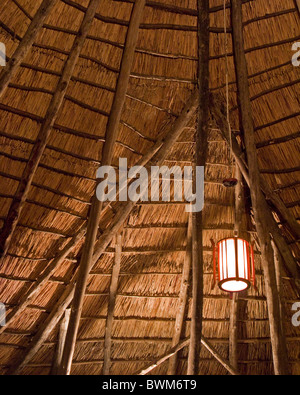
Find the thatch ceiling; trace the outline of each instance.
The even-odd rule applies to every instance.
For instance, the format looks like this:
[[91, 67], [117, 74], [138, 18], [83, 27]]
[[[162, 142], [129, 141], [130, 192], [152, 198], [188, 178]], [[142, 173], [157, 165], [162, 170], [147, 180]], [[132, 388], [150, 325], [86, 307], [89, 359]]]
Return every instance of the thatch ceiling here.
[[[19, 304], [22, 297], [82, 225], [86, 222], [95, 185], [95, 173], [100, 164], [107, 122], [115, 92], [133, 1], [102, 0], [77, 62], [63, 102], [36, 172], [7, 254], [0, 261], [0, 302], [5, 303], [9, 312]], [[122, 244], [123, 251], [112, 333], [112, 374], [131, 374], [146, 366], [169, 349], [172, 342], [186, 248], [188, 217], [184, 204], [171, 203], [138, 204], [124, 225]], [[294, 218], [299, 219], [300, 172], [299, 149], [300, 114], [299, 110], [300, 68], [292, 65], [292, 44], [300, 40], [300, 17], [294, 0], [244, 0], [245, 42], [259, 166], [264, 180], [280, 197]], [[148, 0], [141, 25], [112, 163], [117, 166], [119, 157], [127, 157], [130, 166], [135, 164], [150, 148], [163, 130], [168, 129], [179, 114], [197, 83], [197, 0]], [[29, 52], [0, 100], [0, 227], [4, 224], [27, 162], [88, 5], [89, 0], [58, 0]], [[232, 235], [234, 223], [234, 192], [222, 185], [222, 179], [234, 175], [234, 169], [226, 142], [212, 119], [205, 178], [204, 237], [205, 260], [203, 332], [224, 358], [228, 358], [228, 344], [230, 297], [216, 288], [212, 289], [212, 260], [211, 239], [217, 240]], [[53, 309], [75, 272], [83, 243], [83, 238], [58, 267], [20, 316], [16, 318], [0, 336], [0, 371], [3, 375], [24, 356], [31, 341]], [[72, 368], [72, 374], [102, 374], [103, 348], [111, 273], [114, 257], [113, 242], [94, 266], [89, 277]], [[243, 374], [273, 374], [266, 299], [258, 248], [256, 262], [257, 286], [241, 296], [239, 356], [240, 369]], [[8, 59], [15, 52], [42, 0], [2, 0], [0, 7], [0, 42], [5, 43]], [[210, 89], [225, 101], [225, 74], [223, 0], [211, 0]], [[298, 296], [288, 275], [283, 275], [285, 326], [292, 373], [300, 373], [300, 329], [291, 324], [291, 308]], [[57, 324], [31, 361], [22, 369], [21, 374], [49, 374], [55, 353], [59, 328]], [[169, 153], [165, 164], [190, 165], [194, 160], [194, 118]], [[238, 138], [240, 130], [231, 37], [228, 38], [229, 86], [232, 127]], [[201, 354], [201, 374], [225, 374], [225, 370], [204, 348]], [[281, 231], [296, 259], [300, 259], [299, 241], [277, 215]], [[110, 224], [116, 209], [108, 207], [99, 223], [103, 231]], [[183, 337], [189, 335], [192, 302], [190, 289]], [[187, 348], [179, 354], [178, 374], [185, 374], [187, 365]], [[249, 215], [246, 233], [255, 240], [255, 227]], [[155, 374], [166, 374], [168, 367], [167, 361], [155, 370]], [[228, 9], [227, 26], [230, 35], [230, 17]], [[249, 192], [246, 188], [246, 198], [249, 205]]]

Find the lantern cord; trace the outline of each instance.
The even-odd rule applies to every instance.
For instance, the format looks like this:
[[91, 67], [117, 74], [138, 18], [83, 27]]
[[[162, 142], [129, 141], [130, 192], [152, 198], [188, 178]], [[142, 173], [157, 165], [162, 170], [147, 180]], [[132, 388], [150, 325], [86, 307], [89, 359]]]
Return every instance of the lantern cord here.
[[224, 0], [224, 23], [225, 43], [225, 51], [226, 71], [225, 75], [226, 81], [226, 107], [227, 119], [229, 138], [230, 154], [232, 163], [233, 163], [232, 146], [232, 132], [230, 120], [229, 103], [229, 74], [228, 53], [228, 42], [227, 25], [226, 16], [227, 18], [226, 7], [226, 0]]

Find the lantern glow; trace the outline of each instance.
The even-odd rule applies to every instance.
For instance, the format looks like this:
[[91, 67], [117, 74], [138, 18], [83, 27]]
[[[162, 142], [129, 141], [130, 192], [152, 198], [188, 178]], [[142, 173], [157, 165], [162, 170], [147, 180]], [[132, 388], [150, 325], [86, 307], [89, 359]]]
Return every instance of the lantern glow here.
[[[251, 264], [250, 253], [251, 251], [253, 278], [254, 280], [254, 272], [253, 251], [248, 242], [238, 237], [234, 237], [221, 240], [217, 244], [218, 272], [219, 286], [223, 291], [230, 292], [239, 292], [248, 289], [251, 284]], [[215, 267], [216, 263], [214, 258], [214, 272], [216, 273]]]

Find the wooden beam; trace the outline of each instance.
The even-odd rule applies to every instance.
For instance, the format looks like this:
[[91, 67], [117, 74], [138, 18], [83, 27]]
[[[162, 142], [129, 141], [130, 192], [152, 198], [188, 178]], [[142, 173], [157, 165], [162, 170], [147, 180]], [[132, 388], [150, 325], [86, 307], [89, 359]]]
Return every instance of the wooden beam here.
[[[198, 121], [196, 135], [196, 166], [205, 166], [208, 148], [209, 109], [209, 40], [210, 36], [209, 31], [209, 0], [198, 0], [197, 4], [198, 16], [197, 22], [198, 42], [198, 80], [199, 98]], [[191, 331], [190, 335], [191, 339], [189, 349], [187, 375], [193, 375], [198, 374], [199, 368], [199, 362], [201, 346], [202, 328], [203, 304], [203, 268], [204, 264], [203, 249], [203, 222], [202, 211], [193, 213], [192, 226], [192, 253], [193, 269], [192, 273], [193, 277], [193, 295], [192, 314]]]
[[[175, 141], [179, 138], [183, 131], [185, 126], [191, 121], [198, 107], [198, 92], [193, 92], [181, 114], [176, 120], [168, 131], [163, 131], [159, 139], [149, 150], [139, 162], [137, 165], [143, 166], [151, 163], [161, 164], [171, 149], [175, 135]], [[60, 299], [55, 305], [48, 319], [33, 338], [25, 352], [10, 370], [11, 374], [16, 374], [20, 372], [25, 365], [31, 360], [48, 336], [51, 331], [60, 319], [65, 309], [69, 305], [73, 298], [74, 294], [76, 277], [72, 282], [68, 285]], [[130, 201], [121, 205], [116, 212], [113, 221], [100, 237], [96, 245], [92, 261], [92, 268], [97, 262], [113, 238], [121, 228], [136, 203]], [[159, 156], [160, 161], [156, 160]]]
[[4, 70], [1, 74], [0, 79], [0, 97], [2, 96], [5, 90], [15, 75], [18, 68], [23, 61], [26, 57], [38, 35], [42, 29], [44, 22], [56, 4], [58, 0], [43, 0], [39, 8], [31, 22], [25, 34], [16, 50], [12, 56]]
[[116, 236], [115, 241], [115, 258], [113, 267], [112, 272], [110, 288], [109, 295], [108, 310], [106, 322], [105, 336], [104, 345], [104, 356], [103, 371], [103, 375], [110, 375], [111, 359], [112, 331], [113, 320], [116, 300], [119, 278], [121, 264], [122, 248], [122, 237], [121, 233]]
[[[175, 329], [172, 341], [172, 347], [175, 347], [180, 341], [183, 329], [184, 321], [184, 317], [185, 317], [188, 298], [188, 293], [190, 273], [191, 266], [192, 260], [192, 214], [190, 213], [189, 217], [187, 235], [187, 242], [186, 253], [184, 261], [182, 276], [180, 294], [179, 296], [177, 312], [175, 322]], [[175, 375], [177, 366], [178, 354], [177, 352], [169, 361], [168, 371], [168, 375]]]
[[[237, 370], [238, 368], [238, 326], [239, 298], [238, 293], [232, 293], [232, 298], [230, 312], [229, 337], [229, 360], [231, 365]], [[243, 236], [241, 233], [245, 208], [245, 205], [243, 191], [243, 182], [241, 173], [239, 168], [236, 164], [236, 177], [238, 182], [235, 188], [235, 223], [234, 230], [235, 234], [239, 237]]]
[[[116, 91], [113, 102], [107, 126], [105, 143], [103, 147], [102, 156], [102, 166], [107, 166], [111, 165], [115, 143], [117, 138], [122, 110], [125, 102], [127, 89], [134, 57], [135, 50], [138, 37], [138, 33], [145, 5], [145, 0], [137, 0], [134, 4], [127, 34]], [[83, 248], [79, 271], [79, 278], [77, 283], [72, 306], [70, 322], [62, 361], [61, 374], [70, 374], [71, 367], [83, 302], [87, 279], [92, 263], [94, 249], [97, 236], [101, 212], [102, 212], [103, 204], [97, 197], [95, 192], [90, 211], [87, 228], [86, 240]]]
[[0, 235], [0, 255], [5, 256], [9, 247], [15, 230], [26, 200], [35, 174], [47, 144], [51, 130], [57, 117], [67, 90], [71, 78], [82, 48], [93, 21], [95, 14], [99, 7], [100, 0], [91, 0], [87, 12], [84, 17], [78, 34], [74, 41], [70, 54], [64, 66], [62, 74], [56, 87], [55, 93], [48, 108], [47, 113], [43, 121], [35, 144], [32, 150], [28, 161], [25, 168], [14, 199], [11, 205], [6, 219]]
[[261, 191], [260, 178], [255, 141], [255, 136], [248, 81], [247, 63], [245, 54], [243, 38], [242, 13], [242, 4], [241, 0], [232, 0], [232, 17], [233, 39], [234, 55], [237, 81], [239, 104], [241, 120], [244, 130], [244, 136], [249, 172], [250, 191], [256, 227], [262, 254], [262, 262], [264, 271], [266, 292], [268, 307], [270, 329], [275, 375], [287, 375], [289, 371], [286, 343], [285, 338], [282, 332], [280, 309], [280, 301], [276, 286], [276, 276], [274, 266], [274, 259], [269, 230], [266, 226], [265, 221], [265, 202]]
[[70, 310], [69, 308], [65, 310], [65, 313], [62, 319], [60, 326], [58, 341], [57, 348], [56, 348], [54, 360], [51, 372], [51, 375], [57, 375], [58, 373], [61, 362], [63, 349], [65, 342], [70, 316]]
[[299, 16], [300, 14], [300, 0], [295, 0], [296, 6], [298, 10]]

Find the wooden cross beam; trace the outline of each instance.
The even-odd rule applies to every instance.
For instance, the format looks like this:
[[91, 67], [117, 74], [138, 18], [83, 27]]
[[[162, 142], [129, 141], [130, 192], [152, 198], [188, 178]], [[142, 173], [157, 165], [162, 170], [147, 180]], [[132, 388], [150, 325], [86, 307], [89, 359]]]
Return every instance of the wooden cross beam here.
[[43, 121], [35, 144], [32, 150], [28, 161], [25, 168], [19, 185], [0, 234], [0, 255], [4, 256], [7, 252], [16, 228], [17, 224], [25, 203], [35, 174], [47, 144], [51, 130], [57, 117], [62, 104], [73, 73], [76, 64], [87, 35], [93, 22], [95, 14], [99, 7], [101, 0], [91, 0], [88, 8], [83, 20], [78, 34], [75, 39], [69, 56], [65, 64], [54, 94], [52, 98], [45, 117]]
[[286, 340], [282, 332], [280, 310], [280, 302], [276, 284], [276, 276], [274, 266], [274, 257], [269, 230], [266, 225], [265, 220], [265, 201], [261, 189], [261, 178], [258, 165], [257, 155], [254, 132], [254, 127], [248, 81], [247, 65], [243, 40], [244, 36], [243, 32], [242, 15], [242, 4], [241, 0], [232, 0], [232, 17], [233, 39], [234, 54], [239, 100], [239, 105], [241, 120], [244, 130], [244, 136], [249, 172], [250, 191], [256, 227], [261, 248], [263, 269], [264, 269], [265, 283], [269, 317], [270, 330], [275, 374], [280, 375], [288, 374], [288, 361], [286, 344]]
[[41, 30], [45, 20], [51, 12], [53, 8], [57, 2], [57, 0], [43, 0], [39, 8], [31, 22], [23, 38], [20, 43], [4, 70], [1, 74], [0, 79], [0, 98], [3, 94], [3, 93], [15, 75], [18, 68], [22, 62], [26, 57], [34, 42]]

